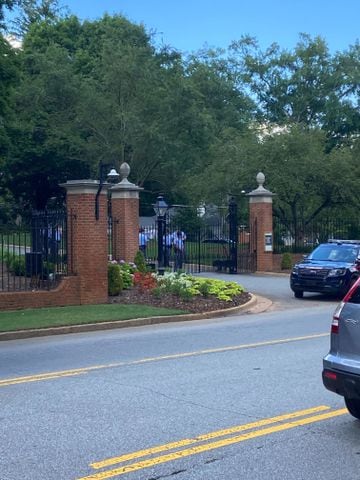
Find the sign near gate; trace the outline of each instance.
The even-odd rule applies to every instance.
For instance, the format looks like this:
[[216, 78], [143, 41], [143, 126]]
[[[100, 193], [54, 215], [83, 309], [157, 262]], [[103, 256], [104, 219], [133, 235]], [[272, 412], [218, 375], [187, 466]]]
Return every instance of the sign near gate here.
[[271, 233], [265, 233], [264, 236], [265, 252], [272, 252], [273, 250], [273, 234]]

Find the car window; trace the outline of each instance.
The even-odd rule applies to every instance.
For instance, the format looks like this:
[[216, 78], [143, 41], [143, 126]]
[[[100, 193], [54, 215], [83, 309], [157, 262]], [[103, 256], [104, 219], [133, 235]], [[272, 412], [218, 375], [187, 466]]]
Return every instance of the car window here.
[[352, 246], [342, 245], [322, 245], [315, 249], [309, 257], [313, 260], [325, 261], [342, 262], [346, 262], [350, 263], [354, 262], [357, 257], [358, 253], [358, 249]]

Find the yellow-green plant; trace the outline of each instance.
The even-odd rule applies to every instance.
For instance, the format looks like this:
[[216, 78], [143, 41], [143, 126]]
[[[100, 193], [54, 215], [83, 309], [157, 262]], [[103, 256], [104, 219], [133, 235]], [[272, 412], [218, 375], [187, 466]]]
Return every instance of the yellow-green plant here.
[[221, 280], [196, 277], [182, 273], [169, 273], [165, 272], [164, 275], [156, 275], [157, 283], [158, 283], [157, 292], [162, 291], [165, 293], [171, 293], [180, 296], [185, 296], [189, 297], [197, 295], [206, 296], [214, 296], [220, 300], [231, 301], [233, 297], [245, 291], [244, 288], [235, 282], [228, 282]]

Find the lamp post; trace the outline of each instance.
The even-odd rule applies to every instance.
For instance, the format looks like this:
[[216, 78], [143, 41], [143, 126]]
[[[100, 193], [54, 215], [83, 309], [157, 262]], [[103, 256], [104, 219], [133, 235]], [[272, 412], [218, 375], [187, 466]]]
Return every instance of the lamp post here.
[[[106, 164], [100, 163], [99, 166], [99, 185], [95, 198], [95, 217], [97, 221], [99, 218], [99, 197], [103, 187], [105, 179], [107, 179], [110, 181], [116, 181], [119, 177], [119, 175], [115, 168], [110, 164]], [[110, 168], [110, 170], [107, 175], [105, 175], [106, 171]]]
[[159, 275], [164, 275], [164, 237], [166, 222], [166, 214], [169, 208], [162, 195], [158, 195], [156, 203], [153, 205], [157, 218], [157, 226], [158, 248], [158, 271]]

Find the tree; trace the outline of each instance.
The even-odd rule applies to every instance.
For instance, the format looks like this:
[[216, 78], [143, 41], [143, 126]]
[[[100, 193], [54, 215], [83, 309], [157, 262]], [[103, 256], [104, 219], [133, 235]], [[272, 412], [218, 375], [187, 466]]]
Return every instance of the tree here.
[[65, 51], [55, 46], [47, 50], [45, 55], [25, 51], [20, 54], [24, 67], [22, 81], [15, 94], [15, 114], [11, 127], [12, 144], [9, 150], [6, 166], [6, 174], [7, 184], [17, 199], [26, 205], [39, 209], [44, 209], [50, 197], [61, 195], [62, 191], [58, 184], [68, 179], [88, 177], [89, 168], [84, 159], [84, 141], [77, 125], [76, 112], [79, 84], [78, 79], [73, 75], [72, 66]]
[[230, 52], [232, 53], [231, 63], [240, 80], [246, 82], [258, 102], [263, 119], [280, 125], [300, 123], [310, 128], [323, 128], [331, 140], [331, 146], [341, 141], [345, 135], [347, 136], [358, 130], [360, 119], [359, 107], [360, 79], [360, 47], [358, 43], [350, 47], [348, 51], [331, 55], [325, 41], [319, 37], [312, 38], [303, 33], [293, 51], [283, 50], [275, 43], [263, 52], [259, 47], [255, 39], [246, 37], [232, 44]]
[[358, 189], [354, 180], [358, 171], [358, 167], [351, 154], [351, 149], [346, 147], [334, 148], [330, 154], [326, 152], [326, 134], [319, 129], [309, 131], [303, 128], [294, 126], [289, 131], [267, 137], [262, 144], [259, 168], [266, 173], [271, 183], [271, 189], [276, 195], [274, 203], [274, 214], [284, 223], [295, 225], [300, 221], [305, 226], [319, 217], [336, 209], [341, 208], [344, 214], [347, 208], [357, 204], [359, 198]]
[[5, 9], [11, 10], [18, 4], [18, 0], [0, 0], [0, 30], [5, 28]]
[[49, 24], [53, 24], [62, 17], [65, 7], [61, 7], [58, 0], [18, 0], [18, 14], [11, 23], [12, 27], [11, 30], [18, 38], [24, 38], [32, 26], [44, 22]]

